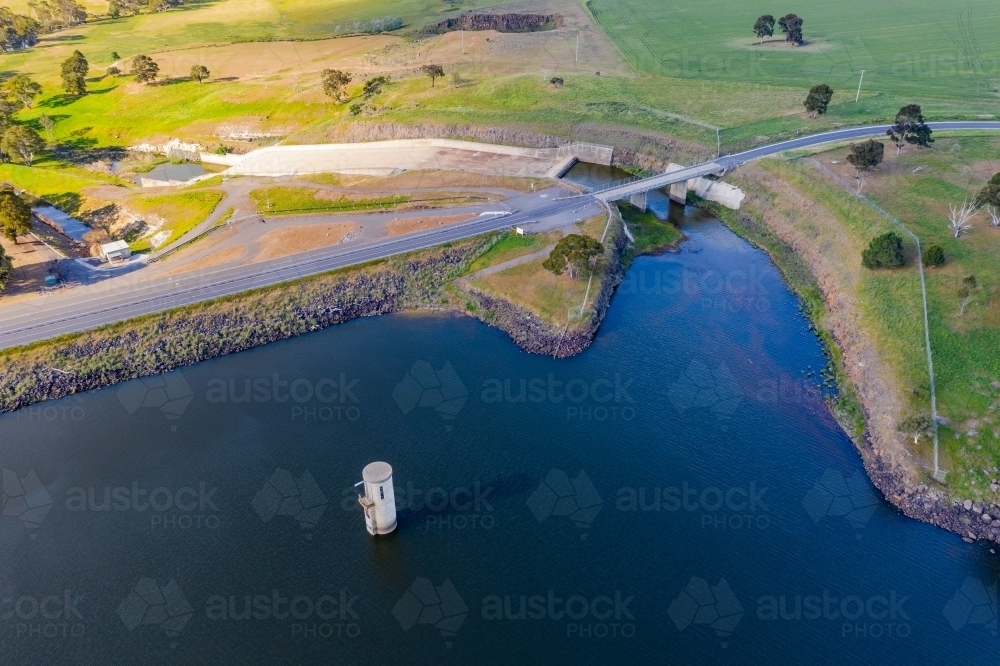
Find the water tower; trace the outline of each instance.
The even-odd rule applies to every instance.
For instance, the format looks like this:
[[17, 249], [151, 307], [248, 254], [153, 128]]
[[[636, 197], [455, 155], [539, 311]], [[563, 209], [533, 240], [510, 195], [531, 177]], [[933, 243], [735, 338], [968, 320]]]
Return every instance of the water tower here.
[[371, 535], [387, 534], [396, 529], [397, 524], [392, 477], [392, 467], [386, 462], [372, 462], [363, 469], [363, 481], [357, 485], [364, 485], [364, 494], [360, 495], [358, 500], [362, 507], [364, 512], [367, 529]]

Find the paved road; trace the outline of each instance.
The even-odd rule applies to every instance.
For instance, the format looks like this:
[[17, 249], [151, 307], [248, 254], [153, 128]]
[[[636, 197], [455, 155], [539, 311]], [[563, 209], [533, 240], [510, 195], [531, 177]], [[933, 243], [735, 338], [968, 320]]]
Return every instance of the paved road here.
[[[859, 139], [886, 134], [891, 125], [886, 124], [842, 129], [811, 135], [771, 144], [739, 153], [723, 156], [711, 162], [693, 166], [678, 171], [629, 182], [616, 187], [599, 192], [596, 197], [604, 201], [614, 201], [623, 199], [635, 194], [654, 189], [659, 189], [692, 178], [732, 168], [753, 160], [790, 150], [811, 147], [827, 143]], [[1000, 121], [950, 121], [927, 123], [933, 131], [954, 130], [1000, 130]]]
[[[0, 320], [0, 349], [45, 339], [65, 333], [79, 331], [141, 315], [189, 304], [415, 250], [557, 215], [569, 215], [594, 202], [593, 197], [585, 196], [560, 200], [528, 198], [520, 212], [503, 218], [479, 219], [441, 229], [349, 248], [340, 247], [326, 248], [258, 264], [212, 271], [205, 271], [168, 278], [144, 278], [141, 271], [90, 287], [83, 294], [70, 292], [34, 299], [29, 303], [3, 308]], [[788, 150], [814, 146], [829, 142], [857, 139], [885, 133], [888, 124], [837, 130], [798, 138], [723, 157], [714, 161], [725, 168], [732, 168], [749, 161]], [[932, 130], [1000, 130], [1000, 122], [975, 121], [929, 122]], [[649, 180], [663, 180], [661, 175]]]
[[91, 286], [42, 297], [3, 309], [0, 324], [0, 348], [7, 348], [138, 316], [190, 304], [416, 250], [558, 215], [567, 216], [566, 223], [572, 223], [574, 214], [589, 206], [590, 211], [578, 213], [589, 216], [600, 209], [590, 197], [553, 200], [556, 189], [545, 196], [538, 194], [518, 199], [521, 211], [505, 216], [482, 216], [471, 221], [426, 232], [388, 239], [353, 247], [335, 246], [245, 266], [192, 272], [170, 277], [148, 278], [141, 271]]

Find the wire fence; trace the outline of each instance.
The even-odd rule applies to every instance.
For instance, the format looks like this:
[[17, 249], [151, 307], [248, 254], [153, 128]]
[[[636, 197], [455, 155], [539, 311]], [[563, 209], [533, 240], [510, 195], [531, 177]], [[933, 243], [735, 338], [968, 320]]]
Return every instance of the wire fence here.
[[942, 476], [939, 464], [939, 444], [938, 417], [936, 405], [936, 391], [931, 343], [929, 329], [928, 302], [921, 247], [919, 239], [910, 229], [876, 203], [861, 193], [853, 190], [849, 185], [817, 160], [811, 158], [809, 162], [885, 219], [906, 233], [916, 243], [917, 257], [917, 265], [921, 288], [925, 345], [929, 379], [931, 413], [933, 428], [933, 441], [934, 477], [942, 481]]

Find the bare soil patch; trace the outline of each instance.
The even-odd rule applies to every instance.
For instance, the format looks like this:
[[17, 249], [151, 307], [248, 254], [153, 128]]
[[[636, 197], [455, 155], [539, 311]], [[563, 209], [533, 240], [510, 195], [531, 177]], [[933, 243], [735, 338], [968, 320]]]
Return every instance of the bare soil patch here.
[[440, 216], [398, 219], [387, 223], [386, 230], [389, 236], [398, 236], [450, 225], [469, 220], [476, 216], [464, 215], [453, 215], [451, 216]]
[[308, 225], [287, 227], [269, 231], [260, 236], [258, 240], [260, 249], [252, 258], [251, 263], [259, 262], [338, 244], [349, 234], [360, 229], [360, 225], [354, 221], [334, 224]]
[[13, 276], [9, 279], [5, 289], [0, 297], [0, 304], [6, 304], [10, 302], [12, 297], [24, 294], [33, 294], [43, 287], [45, 278], [48, 273], [47, 268], [48, 263], [57, 258], [42, 242], [29, 236], [21, 236], [16, 244], [4, 238], [0, 243], [12, 261], [14, 266]]

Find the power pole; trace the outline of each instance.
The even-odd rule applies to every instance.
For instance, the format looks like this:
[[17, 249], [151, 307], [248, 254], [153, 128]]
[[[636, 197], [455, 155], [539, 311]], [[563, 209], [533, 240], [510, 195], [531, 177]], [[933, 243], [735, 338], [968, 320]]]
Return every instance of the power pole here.
[[717, 139], [717, 159], [722, 156], [721, 155], [721, 138], [720, 129], [716, 127]]
[[859, 84], [856, 96], [856, 104], [859, 100], [861, 87], [862, 85], [863, 79], [865, 72], [865, 70], [861, 70], [861, 76], [859, 82]]
[[578, 63], [579, 61], [579, 32], [576, 36], [575, 62]]
[[465, 54], [464, 35], [464, 28], [461, 32], [462, 54], [464, 55]]

